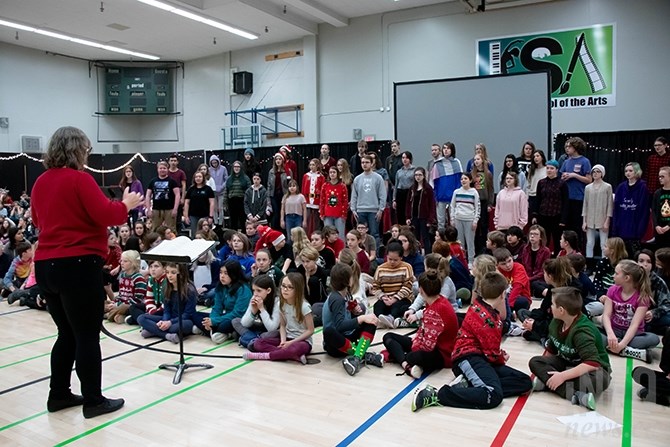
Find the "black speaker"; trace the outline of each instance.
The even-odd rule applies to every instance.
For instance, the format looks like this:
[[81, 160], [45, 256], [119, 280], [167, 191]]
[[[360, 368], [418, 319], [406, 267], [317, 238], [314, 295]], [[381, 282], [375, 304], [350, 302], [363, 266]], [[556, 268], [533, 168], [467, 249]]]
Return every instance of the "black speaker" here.
[[251, 94], [253, 91], [253, 74], [249, 72], [243, 71], [234, 73], [233, 78], [233, 89], [234, 93], [241, 94]]

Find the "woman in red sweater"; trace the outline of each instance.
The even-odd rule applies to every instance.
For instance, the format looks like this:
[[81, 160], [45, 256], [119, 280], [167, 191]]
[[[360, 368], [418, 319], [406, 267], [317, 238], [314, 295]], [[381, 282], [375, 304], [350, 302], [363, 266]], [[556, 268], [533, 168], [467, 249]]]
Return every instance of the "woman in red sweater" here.
[[348, 194], [347, 188], [340, 178], [338, 170], [336, 166], [330, 166], [328, 173], [328, 181], [323, 184], [320, 195], [320, 205], [319, 209], [321, 218], [326, 226], [333, 226], [338, 230], [339, 238], [344, 239], [345, 233], [345, 224], [349, 207]]
[[[75, 406], [83, 405], [84, 418], [90, 418], [117, 410], [123, 406], [125, 400], [104, 398], [101, 391], [101, 373], [100, 330], [105, 298], [103, 286], [103, 266], [107, 251], [107, 227], [124, 223], [130, 210], [141, 204], [142, 196], [125, 189], [122, 202], [107, 199], [91, 176], [82, 171], [92, 148], [90, 141], [81, 130], [73, 127], [63, 127], [54, 132], [43, 161], [47, 171], [36, 180], [32, 190], [32, 218], [40, 233], [40, 242], [35, 255], [35, 270], [42, 297], [46, 299], [50, 313], [58, 329], [58, 336], [52, 349], [50, 391], [47, 403], [48, 412], [52, 412]], [[80, 381], [82, 396], [73, 394], [70, 389], [71, 372], [74, 364]]]

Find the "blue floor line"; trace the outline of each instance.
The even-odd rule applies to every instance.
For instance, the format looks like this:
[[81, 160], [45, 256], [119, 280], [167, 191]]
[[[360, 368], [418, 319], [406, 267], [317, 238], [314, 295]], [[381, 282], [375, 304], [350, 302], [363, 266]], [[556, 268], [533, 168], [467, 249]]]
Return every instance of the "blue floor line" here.
[[[415, 379], [397, 394], [387, 403], [362, 424], [348, 436], [339, 443], [338, 442], [337, 447], [344, 447], [349, 445], [360, 436], [386, 413], [411, 391], [415, 389], [427, 376], [426, 374], [419, 379]], [[410, 410], [408, 406], [407, 410]]]

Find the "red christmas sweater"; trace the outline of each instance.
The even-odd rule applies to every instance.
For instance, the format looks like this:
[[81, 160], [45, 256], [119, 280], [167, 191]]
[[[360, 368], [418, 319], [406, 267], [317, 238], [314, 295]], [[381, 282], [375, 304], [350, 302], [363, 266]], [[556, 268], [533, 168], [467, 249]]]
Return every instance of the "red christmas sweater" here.
[[322, 218], [328, 217], [335, 218], [342, 218], [346, 220], [349, 206], [347, 186], [342, 182], [340, 181], [334, 185], [329, 181], [323, 184], [320, 195], [320, 213]]
[[320, 173], [315, 173], [309, 172], [303, 175], [301, 192], [305, 199], [307, 208], [319, 209], [321, 199], [320, 201], [322, 187], [325, 181], [324, 176]]
[[420, 326], [412, 343], [412, 351], [421, 351], [430, 352], [436, 349], [439, 351], [444, 361], [443, 367], [451, 368], [452, 362], [451, 355], [455, 344], [458, 327], [458, 322], [454, 309], [445, 297], [441, 296], [435, 302], [427, 306], [424, 310]]
[[497, 365], [505, 365], [504, 352], [501, 348], [502, 330], [503, 323], [498, 312], [483, 300], [476, 298], [468, 309], [463, 322], [458, 332], [454, 349], [451, 357], [454, 364], [457, 364], [459, 360], [469, 355], [477, 354], [485, 357], [490, 364]]

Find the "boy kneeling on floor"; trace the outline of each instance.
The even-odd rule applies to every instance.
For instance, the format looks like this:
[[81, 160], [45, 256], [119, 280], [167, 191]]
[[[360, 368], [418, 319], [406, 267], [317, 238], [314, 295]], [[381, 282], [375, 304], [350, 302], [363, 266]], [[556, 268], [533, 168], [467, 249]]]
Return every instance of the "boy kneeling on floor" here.
[[594, 323], [581, 312], [582, 302], [580, 291], [571, 287], [559, 287], [552, 290], [552, 302], [551, 309], [554, 317], [549, 326], [549, 335], [544, 355], [531, 358], [529, 362], [530, 370], [537, 376], [534, 382], [534, 391], [541, 391], [547, 389], [555, 392], [565, 399], [571, 400], [573, 404], [583, 406], [591, 410], [596, 410], [595, 396], [609, 387], [611, 379], [611, 369], [608, 356], [599, 332]]

